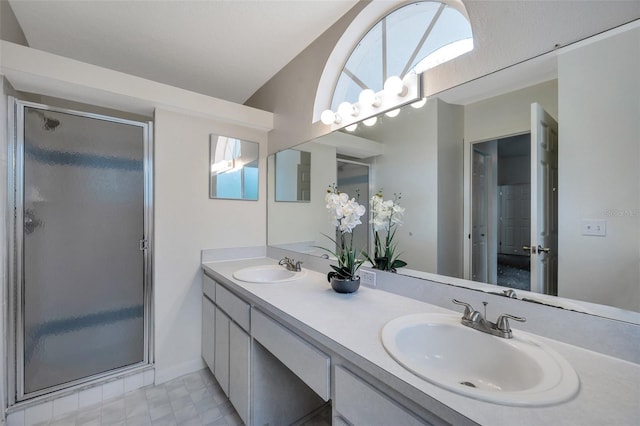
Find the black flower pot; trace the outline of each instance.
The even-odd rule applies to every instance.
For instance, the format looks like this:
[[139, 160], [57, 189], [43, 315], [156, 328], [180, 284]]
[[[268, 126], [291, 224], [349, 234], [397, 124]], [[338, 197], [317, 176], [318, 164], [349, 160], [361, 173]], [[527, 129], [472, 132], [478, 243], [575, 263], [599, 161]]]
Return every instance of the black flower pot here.
[[357, 291], [360, 285], [360, 277], [358, 276], [352, 279], [343, 279], [334, 277], [330, 279], [331, 285], [334, 291], [341, 293], [353, 293]]

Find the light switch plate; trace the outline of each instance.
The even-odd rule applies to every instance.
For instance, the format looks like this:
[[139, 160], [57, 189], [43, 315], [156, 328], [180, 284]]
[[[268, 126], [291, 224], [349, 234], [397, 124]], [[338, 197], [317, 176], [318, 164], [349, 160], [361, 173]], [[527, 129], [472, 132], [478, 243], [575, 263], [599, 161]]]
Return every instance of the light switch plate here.
[[599, 220], [583, 219], [582, 224], [582, 235], [587, 236], [606, 236], [606, 220]]

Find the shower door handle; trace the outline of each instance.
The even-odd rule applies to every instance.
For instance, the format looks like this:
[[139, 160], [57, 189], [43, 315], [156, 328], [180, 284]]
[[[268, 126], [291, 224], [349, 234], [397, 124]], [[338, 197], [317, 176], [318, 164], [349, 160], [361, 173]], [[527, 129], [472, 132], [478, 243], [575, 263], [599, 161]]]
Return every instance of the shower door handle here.
[[32, 234], [36, 229], [42, 225], [42, 221], [36, 218], [35, 212], [31, 209], [26, 209], [24, 213], [23, 220], [24, 233], [27, 235]]
[[547, 248], [543, 247], [540, 245], [538, 245], [537, 250], [540, 253], [544, 253], [549, 254], [551, 252], [551, 248]]

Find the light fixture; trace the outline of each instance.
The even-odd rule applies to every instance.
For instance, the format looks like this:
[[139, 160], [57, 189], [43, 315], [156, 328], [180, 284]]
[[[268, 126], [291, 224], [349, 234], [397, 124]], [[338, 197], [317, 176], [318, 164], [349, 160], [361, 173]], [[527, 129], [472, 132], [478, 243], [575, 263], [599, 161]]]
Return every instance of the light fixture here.
[[401, 78], [397, 76], [392, 76], [387, 79], [384, 84], [384, 90], [392, 94], [400, 97], [404, 97], [408, 93], [408, 89]]
[[337, 114], [330, 110], [326, 110], [322, 112], [321, 116], [321, 120], [325, 125], [338, 124], [342, 121], [341, 116]]
[[403, 78], [394, 75], [386, 80], [382, 90], [377, 91], [367, 88], [360, 92], [357, 103], [344, 102], [340, 103], [335, 112], [331, 110], [324, 110], [320, 116], [320, 120], [332, 130], [345, 129], [353, 132], [356, 128], [355, 124], [361, 122], [367, 126], [373, 126], [377, 121], [376, 115], [386, 111], [386, 115], [390, 117], [396, 117], [399, 113], [402, 106], [414, 103], [413, 107], [418, 107], [424, 104], [422, 92], [421, 76], [414, 72], [410, 72]]
[[400, 112], [400, 108], [396, 108], [396, 109], [391, 110], [385, 113], [385, 115], [392, 118], [398, 116]]
[[359, 96], [359, 104], [363, 106], [370, 106], [376, 108], [381, 105], [381, 100], [372, 89], [364, 89]]
[[355, 123], [351, 125], [346, 127], [345, 129], [350, 132], [352, 132], [356, 130], [359, 124]]
[[359, 107], [348, 102], [342, 102], [338, 107], [338, 114], [342, 117], [354, 116], [354, 117], [358, 115], [359, 111]]
[[427, 100], [427, 98], [422, 98], [421, 100], [414, 102], [410, 104], [412, 107], [417, 109], [422, 107], [426, 104]]
[[374, 116], [367, 119], [363, 120], [363, 124], [367, 126], [373, 126], [377, 121], [377, 116]]

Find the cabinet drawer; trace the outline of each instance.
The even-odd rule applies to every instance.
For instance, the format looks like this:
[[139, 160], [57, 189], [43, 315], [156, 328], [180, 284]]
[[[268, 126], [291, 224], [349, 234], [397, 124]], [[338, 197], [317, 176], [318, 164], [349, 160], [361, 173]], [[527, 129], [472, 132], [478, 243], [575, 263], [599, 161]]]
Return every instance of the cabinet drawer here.
[[216, 283], [216, 305], [220, 308], [234, 321], [243, 328], [247, 333], [250, 329], [250, 305], [240, 299], [218, 283]]
[[214, 280], [205, 274], [203, 272], [203, 277], [202, 282], [203, 292], [210, 300], [214, 302], [216, 301], [215, 296], [215, 284], [216, 284]]
[[416, 426], [430, 424], [418, 419], [395, 402], [352, 373], [339, 366], [335, 366], [335, 409], [353, 425], [397, 425]]
[[316, 393], [327, 402], [330, 398], [330, 357], [322, 352], [287, 329], [257, 310], [252, 309], [252, 336], [302, 380]]

